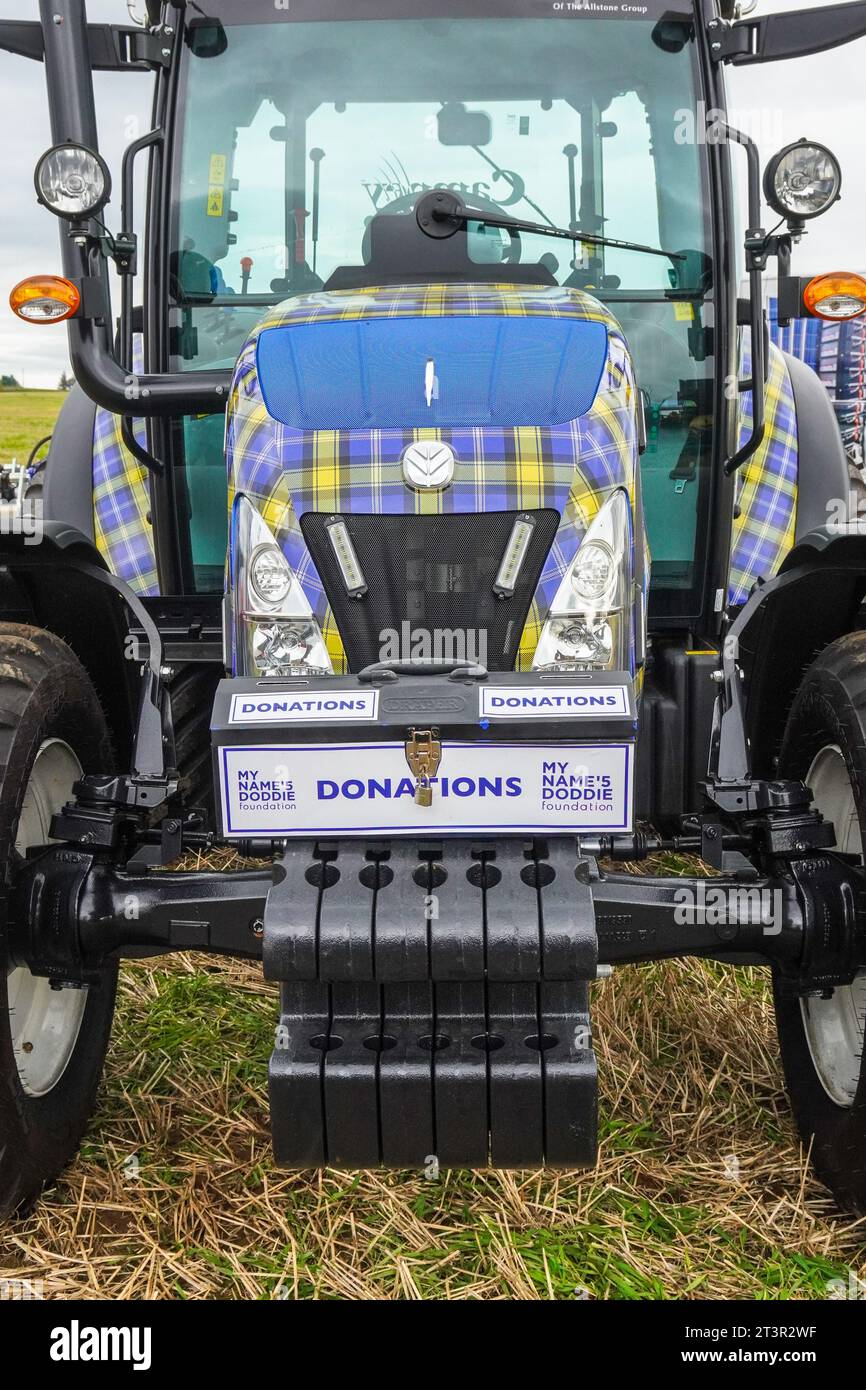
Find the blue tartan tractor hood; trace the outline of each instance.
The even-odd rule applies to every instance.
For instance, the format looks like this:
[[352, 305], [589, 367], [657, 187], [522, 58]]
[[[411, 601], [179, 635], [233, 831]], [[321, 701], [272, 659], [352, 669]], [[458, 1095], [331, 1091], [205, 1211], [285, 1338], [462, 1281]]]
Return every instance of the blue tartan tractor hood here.
[[[240, 492], [253, 502], [276, 537], [301, 584], [323, 632], [335, 671], [346, 669], [344, 646], [300, 524], [308, 513], [436, 515], [551, 509], [559, 517], [519, 642], [517, 669], [529, 668], [552, 599], [592, 519], [615, 487], [625, 488], [633, 500], [638, 454], [635, 381], [631, 359], [618, 323], [596, 299], [575, 289], [486, 285], [440, 285], [312, 294], [291, 299], [273, 310], [251, 335], [238, 360], [230, 399], [226, 440], [230, 502]], [[404, 478], [402, 462], [407, 445], [427, 439], [448, 443], [456, 458], [452, 482], [444, 489], [412, 489]]]
[[[597, 301], [576, 291], [487, 286], [376, 291], [365, 294], [318, 294], [291, 301], [273, 310], [245, 347], [238, 366], [228, 426], [230, 496], [244, 487], [295, 562], [316, 615], [323, 622], [336, 670], [342, 670], [342, 645], [333, 628], [322, 587], [299, 533], [297, 508], [326, 508], [340, 500], [358, 510], [440, 512], [508, 505], [531, 506], [534, 499], [565, 498], [562, 521], [522, 637], [519, 665], [530, 664], [540, 616], [559, 575], [610, 488], [626, 480], [634, 465], [634, 431], [627, 402], [634, 378], [619, 328]], [[270, 415], [257, 376], [257, 341], [272, 327], [370, 319], [445, 318], [452, 303], [461, 317], [571, 319], [605, 324], [608, 337], [607, 361], [592, 406], [571, 429], [518, 426], [498, 436], [491, 425], [470, 428], [472, 469], [462, 458], [454, 486], [442, 494], [412, 494], [404, 487], [399, 460], [404, 441], [426, 437], [456, 437], [440, 430], [314, 431], [299, 455], [297, 433]], [[741, 605], [756, 580], [774, 574], [794, 542], [797, 507], [798, 431], [791, 382], [783, 354], [771, 344], [766, 397], [766, 431], [762, 445], [741, 471], [732, 537], [728, 602]], [[110, 568], [141, 595], [159, 594], [147, 470], [125, 449], [118, 416], [96, 409], [93, 444], [93, 526], [95, 541]], [[738, 442], [750, 433], [751, 393], [739, 394]], [[748, 339], [744, 334], [739, 376], [749, 377]], [[136, 335], [134, 368], [142, 370], [141, 338]], [[143, 420], [133, 423], [139, 443], [146, 443]], [[410, 377], [417, 397], [417, 360]]]

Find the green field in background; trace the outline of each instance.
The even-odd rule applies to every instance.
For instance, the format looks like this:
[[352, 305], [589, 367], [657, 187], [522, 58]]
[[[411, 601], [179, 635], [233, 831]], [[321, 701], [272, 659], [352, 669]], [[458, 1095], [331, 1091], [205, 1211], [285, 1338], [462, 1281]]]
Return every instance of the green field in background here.
[[0, 464], [7, 464], [15, 460], [19, 463], [26, 463], [32, 448], [38, 441], [51, 433], [62, 405], [66, 398], [66, 393], [54, 390], [0, 389]]

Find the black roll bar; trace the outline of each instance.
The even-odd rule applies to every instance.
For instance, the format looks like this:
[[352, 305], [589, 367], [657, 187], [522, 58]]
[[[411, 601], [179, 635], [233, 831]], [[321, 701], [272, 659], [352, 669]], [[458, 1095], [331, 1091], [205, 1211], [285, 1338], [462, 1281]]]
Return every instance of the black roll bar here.
[[[230, 370], [209, 370], [183, 374], [157, 373], [137, 375], [133, 381], [115, 354], [110, 315], [99, 318], [74, 317], [68, 320], [70, 356], [75, 377], [87, 395], [98, 404], [119, 415], [137, 417], [220, 413], [226, 408], [231, 382]], [[98, 141], [85, 0], [40, 0], [47, 88], [53, 142], [75, 141], [97, 151]], [[94, 277], [101, 283], [104, 304], [110, 303], [107, 265], [104, 256], [91, 254], [99, 242], [99, 233], [93, 221], [61, 226], [61, 253], [64, 276], [77, 281]]]

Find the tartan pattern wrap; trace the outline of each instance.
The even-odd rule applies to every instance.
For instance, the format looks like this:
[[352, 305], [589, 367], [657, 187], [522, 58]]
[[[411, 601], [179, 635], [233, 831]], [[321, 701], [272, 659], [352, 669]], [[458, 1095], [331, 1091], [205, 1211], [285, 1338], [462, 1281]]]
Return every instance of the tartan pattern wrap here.
[[[228, 435], [229, 495], [242, 490], [257, 504], [297, 572], [325, 635], [337, 671], [345, 666], [342, 645], [296, 519], [306, 510], [448, 511], [555, 506], [563, 519], [535, 594], [521, 642], [518, 667], [529, 667], [548, 607], [586, 529], [612, 488], [625, 485], [631, 493], [637, 452], [631, 403], [634, 387], [630, 361], [617, 323], [597, 301], [576, 291], [486, 285], [388, 289], [302, 296], [271, 309], [241, 354], [235, 374]], [[367, 316], [390, 317], [423, 314], [578, 316], [606, 323], [609, 333], [608, 362], [594, 406], [581, 420], [552, 429], [322, 433], [301, 437], [269, 418], [256, 381], [255, 352], [258, 331], [285, 324], [330, 321]], [[734, 522], [728, 596], [730, 604], [744, 603], [757, 578], [773, 574], [794, 542], [797, 493], [797, 426], [792, 389], [782, 353], [771, 344], [764, 442], [742, 470], [738, 485], [738, 516]], [[142, 595], [158, 594], [147, 472], [122, 445], [119, 418], [98, 407], [93, 438], [93, 506], [96, 543], [111, 569]], [[446, 493], [410, 494], [401, 481], [400, 455], [411, 439], [441, 436], [472, 461]], [[751, 393], [743, 393], [739, 405], [739, 439], [742, 444], [751, 428]], [[748, 334], [744, 334], [741, 375], [749, 374]], [[144, 423], [135, 421], [135, 437], [145, 443]], [[140, 367], [141, 341], [135, 337], [136, 367]]]
[[[147, 518], [151, 506], [147, 471], [129, 452], [122, 440], [119, 417], [99, 407], [95, 410], [92, 471], [94, 534], [97, 547], [112, 571], [127, 582], [136, 594], [147, 596], [159, 594], [152, 527]], [[142, 350], [140, 334], [134, 339], [134, 372], [142, 371]], [[133, 421], [134, 436], [141, 445], [147, 444], [144, 421]]]
[[[734, 520], [728, 594], [728, 601], [732, 606], [744, 603], [758, 578], [767, 578], [773, 575], [794, 543], [797, 505], [798, 443], [796, 412], [791, 382], [782, 352], [771, 343], [765, 398], [765, 434], [761, 445], [741, 469], [737, 492], [739, 514]], [[744, 392], [739, 401], [739, 445], [743, 444], [752, 429], [752, 392]], [[747, 378], [751, 370], [748, 338], [745, 334], [740, 373]]]
[[[336, 672], [345, 669], [345, 653], [320, 579], [301, 533], [299, 519], [305, 512], [437, 514], [552, 508], [560, 513], [559, 526], [530, 607], [517, 660], [518, 669], [529, 668], [551, 602], [593, 517], [614, 488], [625, 487], [633, 501], [638, 442], [635, 419], [635, 386], [631, 360], [618, 324], [599, 302], [577, 290], [485, 284], [387, 288], [360, 292], [322, 292], [294, 298], [271, 311], [250, 338], [237, 363], [229, 404], [227, 455], [230, 506], [236, 493], [244, 493], [257, 507], [285, 553], [321, 627]], [[465, 316], [569, 317], [605, 323], [608, 333], [607, 357], [594, 403], [582, 417], [553, 427], [484, 427], [460, 429], [298, 430], [272, 419], [265, 406], [256, 370], [257, 335], [267, 329], [366, 317], [387, 318], [458, 315]], [[452, 446], [458, 459], [452, 485], [444, 491], [413, 491], [403, 483], [402, 453], [415, 440], [440, 439]]]

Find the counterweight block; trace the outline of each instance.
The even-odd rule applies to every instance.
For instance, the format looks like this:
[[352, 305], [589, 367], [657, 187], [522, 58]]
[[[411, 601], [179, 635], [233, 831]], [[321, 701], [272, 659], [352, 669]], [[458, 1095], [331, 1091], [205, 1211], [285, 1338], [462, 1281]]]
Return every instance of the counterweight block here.
[[382, 851], [347, 842], [309, 847], [309, 858], [297, 850], [279, 866], [265, 916], [265, 973], [281, 980], [281, 1016], [270, 1066], [270, 1093], [275, 1157], [283, 1167], [473, 1167], [586, 1166], [595, 1161], [597, 1118], [596, 1067], [589, 1022], [588, 983], [596, 972], [596, 944], [590, 890], [576, 878], [577, 850], [564, 842], [424, 845], [412, 840]]

